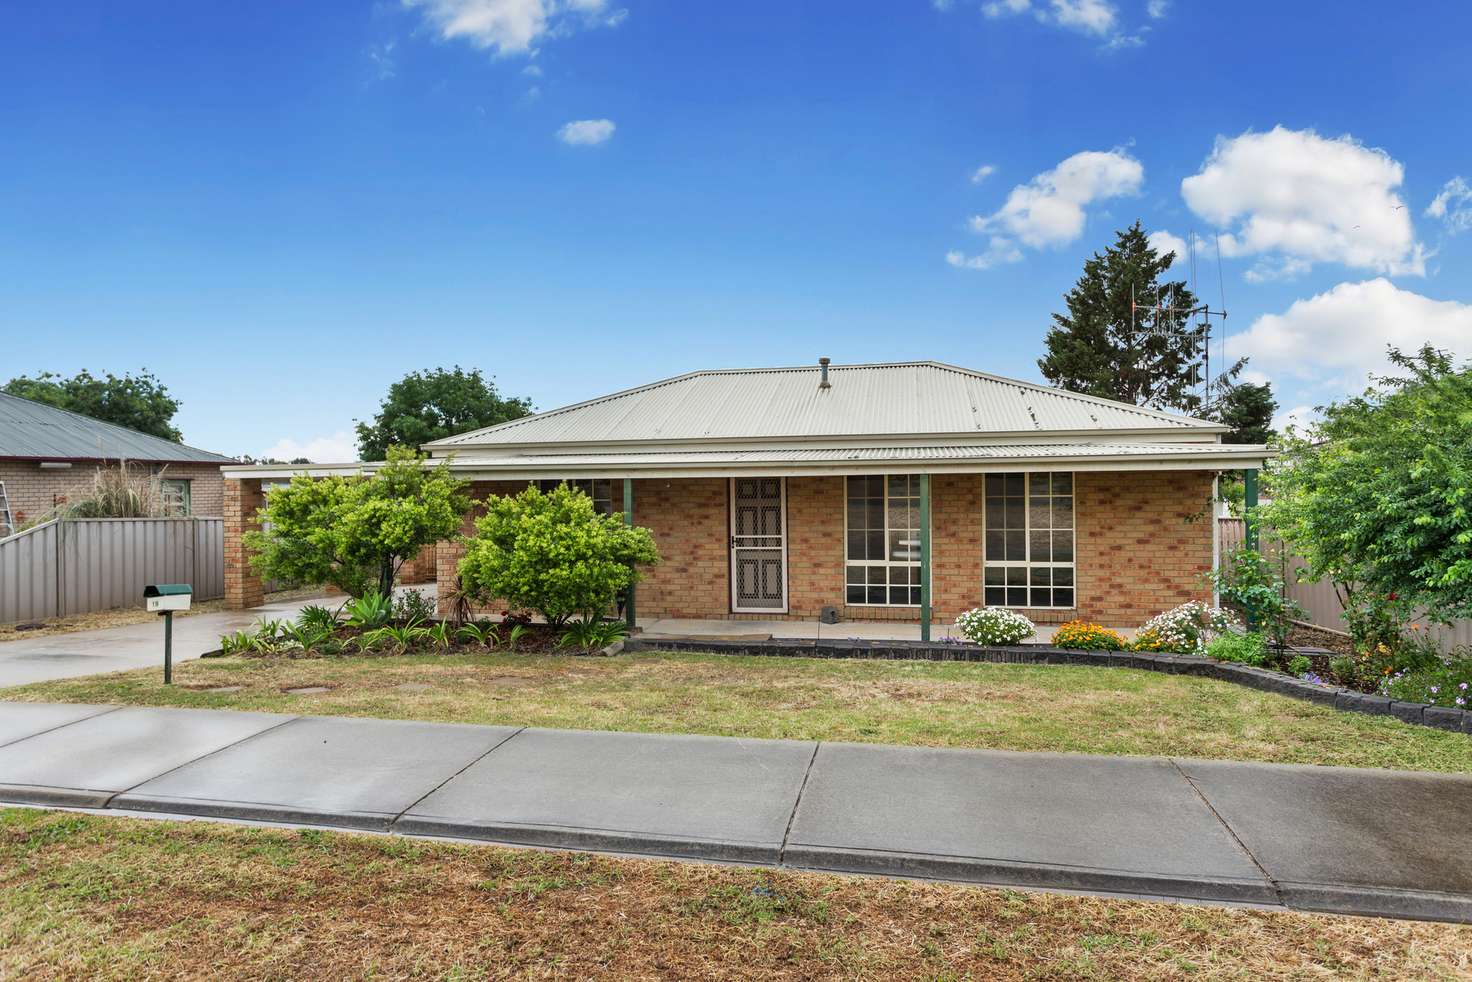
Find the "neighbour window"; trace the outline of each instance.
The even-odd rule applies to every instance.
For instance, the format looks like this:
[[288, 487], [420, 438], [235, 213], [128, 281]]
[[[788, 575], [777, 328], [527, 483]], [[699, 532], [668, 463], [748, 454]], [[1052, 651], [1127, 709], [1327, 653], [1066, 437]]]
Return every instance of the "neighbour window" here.
[[1070, 608], [1075, 605], [1074, 522], [1073, 477], [1068, 473], [1032, 473], [1028, 474], [990, 474], [985, 477], [984, 602], [990, 606], [1045, 608]]
[[191, 485], [190, 480], [172, 479], [165, 479], [160, 482], [161, 495], [167, 514], [174, 517], [188, 517], [192, 514]]
[[856, 476], [847, 478], [846, 603], [853, 605], [919, 606], [920, 600], [919, 476], [910, 475]]
[[609, 479], [578, 479], [569, 481], [541, 480], [536, 482], [539, 489], [545, 493], [552, 490], [564, 483], [575, 490], [581, 491], [593, 500], [595, 510], [600, 514], [609, 515], [615, 513], [613, 493], [613, 481]]

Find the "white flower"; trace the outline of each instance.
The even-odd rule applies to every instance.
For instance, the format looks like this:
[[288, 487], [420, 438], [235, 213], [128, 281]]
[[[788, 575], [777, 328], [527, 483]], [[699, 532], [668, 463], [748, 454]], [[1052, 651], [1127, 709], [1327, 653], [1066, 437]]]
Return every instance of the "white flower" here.
[[1022, 615], [1004, 608], [974, 608], [959, 615], [956, 623], [959, 633], [968, 640], [982, 645], [1013, 645], [1035, 635], [1035, 628], [1031, 621]]

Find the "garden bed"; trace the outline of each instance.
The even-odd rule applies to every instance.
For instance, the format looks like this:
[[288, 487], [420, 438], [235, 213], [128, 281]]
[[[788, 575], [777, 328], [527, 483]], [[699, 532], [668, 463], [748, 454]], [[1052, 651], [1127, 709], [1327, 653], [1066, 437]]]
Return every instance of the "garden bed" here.
[[[818, 640], [792, 639], [741, 641], [642, 639], [635, 637], [623, 642], [623, 651], [706, 652], [750, 656], [987, 662], [992, 663], [1072, 665], [1129, 668], [1217, 679], [1346, 711], [1385, 716], [1446, 731], [1472, 734], [1472, 713], [1462, 709], [1397, 701], [1385, 696], [1309, 682], [1280, 672], [1198, 656], [1131, 651], [1085, 651], [1038, 644], [1010, 646], [984, 646], [952, 641], [942, 642], [848, 639]], [[1316, 662], [1331, 656], [1328, 651], [1304, 648], [1291, 650]]]

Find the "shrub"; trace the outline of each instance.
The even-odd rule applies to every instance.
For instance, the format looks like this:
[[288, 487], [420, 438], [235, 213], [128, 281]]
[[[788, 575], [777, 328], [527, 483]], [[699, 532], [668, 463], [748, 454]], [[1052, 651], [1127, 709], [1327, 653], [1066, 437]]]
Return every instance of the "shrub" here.
[[1124, 650], [1127, 646], [1125, 639], [1115, 631], [1099, 625], [1077, 620], [1066, 623], [1057, 628], [1053, 636], [1052, 642], [1056, 647], [1080, 650], [1094, 650], [1113, 651]]
[[1035, 635], [1036, 631], [1032, 622], [1022, 615], [1005, 608], [995, 607], [969, 609], [957, 618], [956, 625], [962, 636], [974, 643], [984, 645], [1013, 645]]
[[1472, 708], [1472, 657], [1465, 654], [1446, 663], [1440, 663], [1434, 667], [1403, 671], [1384, 680], [1379, 689], [1380, 693], [1401, 701], [1426, 703], [1457, 708]]
[[1222, 599], [1241, 608], [1254, 626], [1267, 632], [1279, 647], [1286, 645], [1293, 618], [1303, 616], [1304, 610], [1299, 604], [1286, 596], [1285, 582], [1277, 567], [1254, 549], [1243, 547], [1233, 550], [1212, 578]]
[[1261, 666], [1267, 663], [1266, 643], [1262, 635], [1255, 632], [1242, 634], [1230, 630], [1218, 635], [1209, 642], [1206, 649], [1208, 656], [1219, 661], [1239, 663], [1251, 666]]
[[394, 603], [394, 617], [400, 621], [413, 622], [428, 620], [434, 617], [436, 613], [435, 604], [427, 599], [422, 591], [410, 589], [400, 594]]
[[1133, 648], [1138, 651], [1159, 651], [1193, 654], [1201, 654], [1214, 637], [1229, 630], [1241, 632], [1242, 627], [1231, 614], [1219, 608], [1211, 607], [1198, 601], [1190, 601], [1152, 618], [1144, 624]]
[[517, 496], [490, 499], [485, 515], [477, 520], [475, 533], [467, 539], [466, 552], [458, 567], [463, 590], [482, 604], [497, 598], [539, 612], [549, 625], [559, 627], [576, 615], [588, 621], [601, 615], [640, 577], [637, 566], [657, 562], [659, 558], [650, 530], [625, 524], [622, 516], [597, 514], [591, 498], [562, 484], [546, 494], [531, 486]]
[[395, 576], [406, 558], [417, 555], [424, 546], [456, 536], [470, 503], [464, 483], [451, 476], [446, 462], [430, 468], [410, 449], [396, 447], [372, 476], [310, 478], [298, 475], [288, 486], [271, 490], [259, 515], [268, 528], [243, 536], [254, 568], [267, 578], [308, 585], [332, 584], [355, 598], [376, 587], [380, 594], [391, 595]]
[[500, 636], [496, 626], [486, 622], [464, 623], [455, 633], [456, 639], [466, 644], [476, 645], [488, 648], [495, 648], [500, 642]]
[[1303, 677], [1309, 674], [1312, 667], [1312, 660], [1306, 656], [1302, 655], [1298, 655], [1293, 657], [1288, 661], [1287, 668], [1288, 673], [1299, 677]]

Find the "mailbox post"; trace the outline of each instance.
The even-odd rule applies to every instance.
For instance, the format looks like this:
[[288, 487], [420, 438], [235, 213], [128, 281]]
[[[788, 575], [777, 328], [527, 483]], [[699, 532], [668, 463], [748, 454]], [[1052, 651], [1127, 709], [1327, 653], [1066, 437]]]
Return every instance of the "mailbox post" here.
[[173, 612], [177, 610], [186, 610], [190, 608], [192, 597], [192, 587], [187, 584], [158, 584], [146, 586], [144, 594], [147, 611], [160, 613], [164, 619], [164, 684], [172, 684], [172, 622]]

